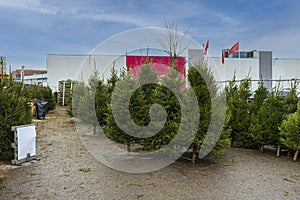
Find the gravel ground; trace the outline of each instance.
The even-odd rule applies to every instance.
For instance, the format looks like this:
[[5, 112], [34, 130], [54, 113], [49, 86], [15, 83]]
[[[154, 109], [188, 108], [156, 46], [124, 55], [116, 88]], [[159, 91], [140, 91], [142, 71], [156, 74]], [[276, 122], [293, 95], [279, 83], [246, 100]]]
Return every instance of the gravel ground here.
[[229, 149], [226, 153], [224, 159], [217, 162], [209, 161], [201, 161], [195, 164], [182, 159], [158, 171], [142, 174], [131, 174], [117, 171], [106, 167], [89, 154], [79, 139], [71, 119], [65, 115], [65, 108], [59, 107], [52, 113], [48, 114], [46, 120], [38, 123], [37, 131], [38, 135], [37, 142], [39, 159], [19, 167], [11, 167], [6, 176], [5, 182], [6, 188], [0, 191], [0, 199], [110, 199], [210, 199], [300, 199], [300, 162], [293, 162], [285, 156], [278, 158], [273, 154], [268, 153], [262, 154], [257, 151], [241, 149]]

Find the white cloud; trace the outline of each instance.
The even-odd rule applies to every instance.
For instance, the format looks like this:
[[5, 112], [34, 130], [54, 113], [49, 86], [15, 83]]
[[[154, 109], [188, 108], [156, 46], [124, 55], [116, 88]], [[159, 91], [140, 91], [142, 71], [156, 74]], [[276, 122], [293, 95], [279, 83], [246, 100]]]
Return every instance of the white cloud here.
[[84, 19], [98, 21], [112, 22], [123, 23], [133, 24], [139, 26], [149, 26], [152, 24], [144, 20], [138, 16], [113, 12], [111, 11], [109, 12], [103, 9], [101, 10], [90, 10], [83, 7], [78, 6], [76, 7], [75, 5], [72, 7], [61, 4], [58, 6], [54, 6], [47, 4], [41, 0], [0, 0], [0, 7], [5, 8], [12, 9], [16, 9], [22, 11], [30, 11], [53, 15], [60, 15], [78, 19]]
[[262, 36], [247, 40], [244, 40], [245, 44], [244, 45], [249, 48], [255, 48], [258, 50], [268, 50], [273, 51], [273, 57], [279, 57], [277, 56], [284, 57], [300, 57], [299, 45], [300, 43], [300, 28], [298, 27], [292, 27], [292, 28], [281, 30], [280, 29], [271, 31], [266, 34]]
[[43, 4], [41, 0], [0, 0], [0, 6], [6, 8], [22, 10], [26, 10], [31, 11], [44, 13], [49, 14], [55, 14], [57, 13], [59, 9], [55, 7]]
[[150, 26], [150, 23], [149, 23], [142, 19], [137, 16], [133, 16], [133, 15], [119, 13], [109, 12], [109, 13], [103, 10], [101, 11], [83, 11], [79, 9], [77, 10], [73, 10], [74, 16], [76, 16], [78, 18], [91, 20], [98, 21], [115, 22], [120, 23], [124, 23], [133, 24], [139, 26]]

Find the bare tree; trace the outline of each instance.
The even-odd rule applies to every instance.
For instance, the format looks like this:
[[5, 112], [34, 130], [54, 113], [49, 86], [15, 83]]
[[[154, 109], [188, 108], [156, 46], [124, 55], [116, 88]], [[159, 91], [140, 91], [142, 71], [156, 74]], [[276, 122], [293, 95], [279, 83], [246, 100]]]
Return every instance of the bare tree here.
[[191, 40], [187, 40], [186, 34], [188, 30], [188, 29], [183, 32], [178, 31], [178, 26], [176, 22], [174, 21], [167, 21], [166, 19], [164, 27], [166, 31], [166, 34], [161, 38], [156, 38], [166, 53], [172, 58], [172, 63], [174, 68], [176, 65], [176, 59], [187, 49], [191, 42]]

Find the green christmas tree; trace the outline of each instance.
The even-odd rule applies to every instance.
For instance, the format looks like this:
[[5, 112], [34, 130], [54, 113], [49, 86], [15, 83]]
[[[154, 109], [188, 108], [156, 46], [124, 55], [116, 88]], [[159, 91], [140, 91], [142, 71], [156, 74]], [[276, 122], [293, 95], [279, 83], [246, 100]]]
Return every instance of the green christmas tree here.
[[257, 114], [257, 117], [252, 119], [251, 130], [251, 135], [254, 140], [259, 144], [261, 152], [262, 151], [263, 151], [265, 145], [274, 145], [278, 147], [277, 152], [281, 151], [280, 150], [280, 136], [278, 128], [280, 125], [282, 121], [284, 112], [283, 107], [283, 101], [281, 96], [277, 93], [276, 93], [272, 95], [268, 95], [268, 97], [265, 102], [260, 108]]
[[235, 96], [238, 90], [238, 87], [236, 83], [236, 72], [234, 72], [234, 74], [233, 79], [229, 81], [229, 84], [225, 86], [225, 92], [226, 98], [226, 102], [230, 102], [228, 101]]
[[[131, 98], [130, 105], [131, 105], [130, 112], [132, 118], [137, 125], [142, 126], [148, 126], [151, 121], [150, 114], [149, 112], [153, 104], [153, 94], [156, 88], [156, 84], [158, 83], [157, 72], [151, 67], [151, 63], [147, 62], [145, 65], [141, 66], [141, 70], [139, 74], [138, 73], [137, 82], [139, 87], [135, 92]], [[143, 134], [142, 138], [147, 138], [147, 135], [149, 135], [151, 131], [146, 129], [140, 134]], [[142, 143], [143, 139], [139, 142]], [[145, 132], [149, 131], [149, 134]]]
[[4, 81], [0, 83], [0, 159], [12, 159], [13, 153], [10, 144], [14, 142], [14, 134], [11, 130], [11, 126], [16, 126], [23, 125], [31, 123], [32, 118], [31, 109], [28, 103], [30, 94], [29, 95], [25, 88], [18, 84], [11, 82], [4, 82]]
[[[185, 82], [183, 77], [180, 77], [178, 72], [175, 70], [171, 70], [169, 74], [158, 81], [160, 82], [153, 90], [154, 86], [149, 84], [149, 88], [144, 88], [145, 95], [148, 97], [150, 89], [152, 92], [150, 100], [151, 104], [158, 104], [162, 106], [164, 110], [161, 109], [156, 112], [156, 116], [164, 116], [166, 113], [166, 120], [162, 129], [155, 135], [144, 140], [143, 141], [143, 146], [145, 150], [152, 151], [160, 149], [171, 142], [177, 134], [180, 123], [181, 116], [180, 107], [180, 100], [181, 96], [177, 96], [173, 93], [175, 93], [180, 95], [182, 91], [182, 88]], [[168, 148], [167, 152], [170, 156], [175, 149], [175, 146]], [[158, 128], [161, 124], [157, 122]]]
[[231, 139], [233, 143], [238, 141], [243, 143], [243, 146], [247, 147], [252, 145], [252, 138], [250, 137], [249, 130], [250, 125], [249, 104], [248, 100], [251, 95], [250, 87], [251, 85], [251, 80], [250, 78], [246, 78], [241, 81], [241, 82], [237, 90], [235, 90], [235, 86], [233, 86], [233, 91], [229, 91], [232, 93], [228, 94], [227, 93], [228, 101], [228, 113], [231, 117], [229, 119], [229, 125], [231, 128]]
[[97, 119], [95, 106], [96, 100], [95, 102], [96, 92], [99, 82], [99, 72], [94, 66], [94, 69], [89, 79], [88, 80], [88, 86], [84, 86], [84, 96], [79, 97], [78, 106], [76, 110], [76, 114], [77, 114], [82, 123], [93, 126], [93, 132], [95, 135], [96, 131], [96, 127], [99, 123]]
[[111, 71], [109, 79], [107, 81], [107, 85], [106, 85], [108, 93], [108, 98], [110, 102], [111, 95], [114, 90], [114, 88], [119, 79], [119, 77], [117, 73], [117, 72], [114, 67], [113, 67]]
[[254, 94], [254, 98], [252, 103], [250, 105], [250, 112], [254, 119], [255, 117], [256, 119], [256, 115], [259, 110], [264, 103], [268, 96], [268, 91], [266, 87], [265, 88], [262, 81], [261, 83], [260, 81], [259, 86], [256, 90]]
[[[253, 141], [251, 146], [253, 147], [258, 146], [263, 149], [263, 146], [261, 145], [265, 145], [267, 141], [263, 141], [263, 139], [259, 144], [258, 141], [257, 135], [262, 135], [264, 134], [262, 129], [263, 129], [264, 124], [262, 124], [266, 121], [261, 121], [260, 117], [264, 119], [264, 120], [268, 117], [267, 113], [263, 113], [265, 112], [265, 108], [260, 112], [261, 107], [262, 107], [266, 100], [268, 96], [268, 92], [267, 88], [264, 87], [263, 82], [260, 82], [259, 85], [258, 89], [255, 91], [254, 98], [253, 102], [250, 105], [250, 115], [251, 113], [249, 132], [250, 130], [250, 135]], [[261, 130], [263, 132], [259, 134], [258, 134]]]
[[292, 149], [296, 150], [295, 154], [293, 158], [293, 161], [297, 161], [298, 156], [300, 148], [300, 105], [298, 102], [298, 108], [297, 112], [288, 115], [287, 118], [282, 123], [279, 129], [280, 131], [280, 142], [289, 148]]
[[102, 126], [106, 125], [106, 121], [105, 119], [107, 115], [108, 109], [108, 93], [107, 88], [103, 81], [99, 79], [98, 84], [95, 94], [95, 105], [96, 115], [100, 126]]
[[79, 111], [78, 111], [80, 103], [81, 98], [85, 95], [85, 86], [84, 82], [76, 82], [78, 83], [74, 83], [74, 87], [72, 88], [68, 104], [67, 109], [66, 111], [68, 115], [72, 117], [75, 116], [75, 117], [79, 115]]
[[[137, 81], [132, 79], [129, 75], [122, 77], [115, 85], [113, 92], [112, 101], [108, 107], [108, 112], [106, 120], [107, 122], [106, 130], [105, 130], [107, 137], [114, 141], [118, 143], [125, 144], [129, 153], [131, 150], [131, 145], [137, 142], [139, 138], [133, 136], [129, 134], [125, 131], [128, 125], [130, 127], [130, 121], [127, 117], [128, 110], [132, 110], [131, 105], [128, 105], [128, 100], [130, 100], [132, 94], [137, 86]], [[118, 114], [119, 125], [115, 120], [116, 120], [114, 114]], [[118, 113], [113, 113], [112, 106], [116, 106], [114, 108]]]
[[[219, 127], [224, 126], [221, 119], [226, 117], [225, 108], [223, 113], [221, 109], [220, 111], [215, 113], [212, 113], [213, 106], [221, 105], [224, 98], [217, 94], [218, 88], [213, 75], [210, 69], [208, 68], [206, 63], [189, 69], [188, 78], [190, 84], [196, 95], [198, 103], [200, 117], [199, 121], [198, 130], [195, 138], [191, 146], [193, 152], [193, 156], [192, 158], [195, 162], [196, 153], [201, 148], [207, 148], [212, 145], [215, 147], [210, 152], [209, 156], [213, 158], [219, 157], [224, 154], [224, 149], [226, 149], [230, 143], [229, 136], [229, 130], [231, 130], [227, 121], [225, 121], [225, 125], [224, 130], [220, 129], [222, 132], [219, 138], [215, 138], [219, 135], [214, 131], [218, 131]], [[209, 134], [209, 138], [207, 146], [203, 146], [203, 142], [207, 134]], [[219, 109], [216, 106], [214, 109], [215, 110]], [[211, 120], [215, 123], [210, 124]], [[210, 125], [213, 126], [209, 129]], [[214, 102], [214, 104], [211, 103]]]
[[292, 82], [291, 84], [290, 91], [287, 95], [284, 100], [284, 107], [285, 113], [286, 115], [291, 114], [297, 111], [298, 98], [296, 94], [297, 82]]

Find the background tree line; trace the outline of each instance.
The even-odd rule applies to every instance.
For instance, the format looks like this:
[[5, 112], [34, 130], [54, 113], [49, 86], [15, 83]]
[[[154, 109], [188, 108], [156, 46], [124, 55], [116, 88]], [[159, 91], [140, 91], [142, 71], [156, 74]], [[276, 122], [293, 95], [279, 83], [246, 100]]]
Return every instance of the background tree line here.
[[[69, 105], [69, 112], [72, 108], [72, 115], [81, 118], [80, 120], [95, 127], [97, 122], [103, 129], [106, 136], [115, 142], [125, 144], [128, 151], [132, 151], [132, 144], [140, 146], [139, 150], [148, 151], [155, 151], [169, 144], [174, 139], [180, 127], [184, 132], [185, 140], [191, 140], [192, 159], [195, 163], [199, 149], [200, 149], [209, 127], [211, 119], [211, 98], [217, 98], [220, 94], [217, 93], [218, 88], [211, 71], [208, 69], [206, 64], [190, 68], [188, 75], [189, 87], [183, 87], [186, 83], [185, 77], [180, 77], [176, 70], [172, 70], [169, 74], [162, 78], [157, 78], [157, 72], [151, 68], [149, 63], [141, 67], [141, 71], [136, 79], [132, 78], [130, 74], [125, 69], [118, 73], [115, 69], [112, 69], [110, 77], [105, 81], [99, 79], [99, 72], [95, 69], [86, 84], [82, 83], [77, 84], [73, 92], [72, 101]], [[138, 126], [147, 126], [150, 122], [149, 110], [153, 105], [158, 104], [164, 107], [167, 117], [162, 129], [158, 133], [153, 136], [144, 138], [132, 136], [123, 131], [128, 128], [126, 123], [122, 124], [123, 128], [117, 125], [112, 113], [111, 102], [112, 93], [117, 96], [116, 100], [120, 113], [125, 112], [126, 106], [125, 102], [128, 94], [133, 86], [138, 88], [130, 98], [129, 110], [131, 118]], [[225, 150], [230, 145], [229, 134], [230, 127], [226, 125], [210, 154], [206, 157], [217, 158], [221, 158]], [[191, 134], [189, 125], [193, 125], [195, 120], [200, 120], [195, 138]], [[172, 145], [169, 153], [171, 155], [173, 151], [181, 150], [185, 141]], [[189, 94], [193, 91], [197, 97], [198, 105], [194, 105], [190, 101]], [[144, 80], [149, 79], [150, 76], [156, 83], [143, 85]], [[189, 114], [188, 116], [182, 116], [181, 109], [187, 109]], [[176, 96], [171, 90], [163, 85], [171, 86], [173, 90], [180, 95]], [[157, 118], [163, 115], [162, 111], [154, 112]], [[200, 107], [198, 113], [195, 112], [194, 106]], [[214, 117], [221, 118], [226, 118], [225, 114]], [[96, 122], [92, 111], [96, 111]], [[160, 126], [159, 121], [153, 126]], [[199, 119], [193, 119], [199, 114]], [[184, 107], [179, 106], [183, 102]], [[206, 77], [205, 81], [202, 76]], [[91, 105], [95, 105], [94, 109]]]
[[14, 141], [14, 134], [11, 130], [11, 127], [21, 125], [30, 124], [35, 114], [32, 111], [31, 103], [36, 99], [48, 102], [48, 111], [55, 109], [56, 104], [53, 95], [52, 90], [48, 87], [43, 87], [34, 85], [28, 86], [17, 83], [10, 80], [2, 80], [0, 83], [0, 159], [8, 160], [12, 158], [13, 154], [12, 150], [11, 145]]
[[[184, 100], [184, 96], [192, 90], [196, 94], [198, 102], [200, 121], [196, 135], [191, 144], [190, 148], [193, 153], [193, 161], [195, 161], [197, 153], [201, 147], [209, 126], [211, 117], [211, 97], [224, 95], [227, 101], [226, 118], [221, 135], [208, 157], [216, 158], [222, 156], [227, 147], [231, 144], [235, 147], [239, 146], [246, 148], [258, 148], [263, 152], [265, 146], [269, 145], [277, 148], [277, 156], [279, 156], [282, 149], [289, 149], [289, 152], [295, 152], [293, 160], [297, 161], [297, 157], [300, 146], [300, 122], [297, 121], [300, 112], [297, 108], [298, 100], [296, 93], [297, 82], [292, 83], [290, 93], [283, 99], [278, 85], [271, 94], [260, 81], [258, 89], [254, 93], [254, 98], [250, 99], [252, 94], [251, 89], [251, 78], [247, 77], [238, 84], [234, 77], [226, 87], [224, 92], [219, 95], [217, 85], [210, 70], [205, 63], [203, 65], [191, 67], [187, 78], [190, 86], [181, 92], [182, 96], [178, 99], [173, 92], [162, 86], [162, 83], [169, 83], [174, 86], [179, 90], [185, 82], [184, 78], [171, 73], [167, 76], [157, 80], [157, 84], [150, 84], [139, 87], [131, 98], [129, 107], [131, 117], [136, 124], [144, 127], [150, 123], [149, 110], [153, 104], [157, 104], [161, 105], [165, 108], [167, 115], [167, 119], [161, 131], [154, 136], [146, 138], [140, 138], [131, 136], [124, 132], [115, 122], [111, 110], [111, 106], [110, 99], [116, 85], [119, 84], [120, 88], [117, 92], [119, 104], [120, 106], [125, 97], [128, 90], [128, 85], [122, 84], [124, 80], [130, 79], [130, 84], [141, 85], [142, 80], [147, 76], [152, 76], [157, 77], [156, 72], [147, 66], [144, 66], [138, 78], [134, 79], [124, 70], [118, 73], [114, 68], [110, 76], [106, 81], [99, 79], [99, 72], [95, 71], [90, 78], [87, 85], [81, 84], [76, 89], [79, 95], [73, 101], [73, 114], [77, 112], [84, 112], [82, 120], [95, 126], [98, 122], [102, 127], [106, 136], [115, 142], [125, 144], [130, 152], [133, 144], [139, 144], [141, 150], [150, 151], [156, 150], [170, 143], [175, 136], [182, 121], [187, 121], [192, 120], [192, 117], [188, 119], [182, 119], [180, 104], [179, 102]], [[91, 109], [95, 109], [97, 118], [89, 115]], [[186, 138], [191, 137], [187, 127], [186, 132]], [[119, 106], [119, 109], [121, 113], [126, 107]], [[209, 93], [208, 88], [212, 88], [213, 94]], [[205, 82], [201, 75], [208, 77]], [[173, 147], [180, 149], [180, 146]], [[68, 107], [72, 107], [71, 103]]]
[[291, 82], [290, 92], [284, 97], [281, 90], [280, 83], [270, 91], [263, 86], [263, 81], [260, 82], [258, 87], [254, 93], [254, 99], [249, 98], [252, 94], [250, 89], [251, 85], [251, 78], [247, 77], [237, 84], [234, 77], [226, 87], [227, 109], [227, 114], [229, 116], [229, 124], [231, 128], [230, 136], [233, 146], [237, 145], [246, 148], [258, 148], [263, 152], [266, 145], [278, 148], [277, 149], [277, 156], [280, 156], [281, 150], [282, 148], [290, 150], [289, 152], [295, 151], [293, 160], [296, 162], [300, 145], [300, 127], [298, 121], [299, 115], [298, 98], [296, 93], [297, 83], [295, 82]]

